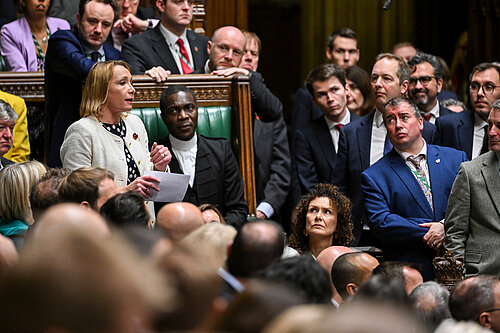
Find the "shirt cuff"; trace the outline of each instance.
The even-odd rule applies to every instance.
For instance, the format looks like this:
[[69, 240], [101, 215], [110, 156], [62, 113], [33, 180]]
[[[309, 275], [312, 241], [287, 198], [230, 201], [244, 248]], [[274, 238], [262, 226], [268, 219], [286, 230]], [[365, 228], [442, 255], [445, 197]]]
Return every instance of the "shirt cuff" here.
[[274, 210], [272, 206], [269, 203], [265, 202], [261, 202], [256, 209], [262, 212], [269, 218], [273, 215], [274, 215]]

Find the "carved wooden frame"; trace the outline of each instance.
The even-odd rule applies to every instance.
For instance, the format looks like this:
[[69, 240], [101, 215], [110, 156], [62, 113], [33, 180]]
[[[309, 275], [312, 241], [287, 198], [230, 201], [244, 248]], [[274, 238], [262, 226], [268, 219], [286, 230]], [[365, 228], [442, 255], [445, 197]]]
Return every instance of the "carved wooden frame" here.
[[[147, 76], [141, 75], [132, 76], [136, 91], [134, 103], [134, 107], [159, 107], [159, 100], [164, 89], [172, 85], [185, 85], [194, 91], [200, 106], [232, 106], [232, 112], [232, 144], [245, 185], [245, 197], [248, 203], [250, 214], [255, 214], [256, 205], [255, 179], [253, 145], [253, 127], [251, 111], [249, 78], [245, 76], [223, 77], [202, 74], [204, 75], [171, 75], [166, 82], [159, 84]], [[15, 73], [11, 72], [1, 72], [0, 77], [0, 90], [22, 97], [27, 102], [44, 102], [44, 76], [42, 72]]]

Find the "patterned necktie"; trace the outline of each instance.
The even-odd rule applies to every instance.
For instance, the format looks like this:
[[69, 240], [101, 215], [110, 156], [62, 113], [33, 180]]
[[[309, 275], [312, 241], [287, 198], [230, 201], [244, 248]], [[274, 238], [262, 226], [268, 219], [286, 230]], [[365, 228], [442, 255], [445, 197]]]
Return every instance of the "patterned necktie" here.
[[183, 73], [184, 74], [189, 74], [193, 72], [193, 69], [191, 69], [190, 64], [191, 64], [188, 53], [181, 38], [177, 39], [177, 43], [179, 46], [180, 52], [182, 56], [180, 57], [180, 61]]
[[425, 159], [425, 155], [421, 154], [417, 156], [411, 155], [406, 159], [414, 165], [416, 171], [412, 170], [415, 175], [418, 182], [423, 192], [426, 197], [431, 209], [433, 209], [432, 195], [430, 185], [426, 175], [424, 171], [421, 167], [420, 162]]
[[429, 122], [432, 117], [432, 113], [427, 113], [429, 114], [422, 114], [423, 118], [427, 121]]

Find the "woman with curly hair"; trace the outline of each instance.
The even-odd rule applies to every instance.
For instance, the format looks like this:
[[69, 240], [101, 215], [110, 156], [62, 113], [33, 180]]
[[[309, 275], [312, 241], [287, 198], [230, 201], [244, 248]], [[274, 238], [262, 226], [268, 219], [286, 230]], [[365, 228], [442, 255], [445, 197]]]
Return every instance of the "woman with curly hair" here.
[[322, 250], [333, 245], [338, 245], [347, 246], [353, 239], [352, 228], [353, 230], [353, 224], [351, 220], [351, 204], [349, 199], [345, 195], [340, 192], [336, 186], [329, 184], [317, 184], [311, 192], [303, 196], [295, 209], [296, 220], [292, 227], [292, 232], [289, 242], [289, 246], [293, 247], [300, 253], [310, 252], [316, 258]]

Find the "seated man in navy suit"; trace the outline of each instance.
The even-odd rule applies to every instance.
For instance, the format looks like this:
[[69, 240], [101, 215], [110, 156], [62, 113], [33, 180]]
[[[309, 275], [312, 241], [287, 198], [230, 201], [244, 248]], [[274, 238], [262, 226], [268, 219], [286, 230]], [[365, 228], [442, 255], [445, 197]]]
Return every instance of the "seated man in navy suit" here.
[[123, 45], [122, 50], [124, 58], [129, 64], [133, 74], [147, 74], [159, 82], [165, 80], [169, 74], [188, 74], [202, 71], [208, 57], [207, 48], [208, 38], [187, 29], [193, 18], [194, 0], [156, 0], [156, 5], [161, 15], [160, 23], [152, 29], [128, 39]]
[[411, 74], [409, 82], [409, 92], [411, 97], [422, 113], [422, 117], [426, 120], [434, 124], [438, 117], [451, 113], [451, 111], [440, 106], [438, 99], [438, 94], [441, 92], [443, 84], [443, 68], [438, 58], [429, 54], [419, 52], [413, 57], [412, 57], [408, 63], [411, 69]]
[[63, 141], [66, 130], [72, 123], [80, 119], [79, 108], [82, 96], [82, 86], [85, 79], [92, 66], [97, 62], [121, 59], [121, 53], [113, 47], [105, 43], [118, 14], [118, 8], [114, 0], [80, 0], [80, 11], [77, 15], [77, 30], [60, 30], [54, 33], [49, 40], [46, 57], [45, 72], [45, 91], [47, 120], [46, 125], [46, 139], [50, 145], [50, 149], [47, 164], [52, 167], [61, 166], [59, 151]]
[[413, 262], [421, 265], [423, 278], [427, 281], [433, 279], [432, 259], [437, 255], [436, 250], [441, 247], [445, 238], [443, 222], [451, 189], [461, 163], [467, 160], [465, 153], [450, 148], [427, 144], [422, 135], [423, 119], [417, 106], [410, 100], [401, 97], [392, 99], [386, 105], [384, 111], [384, 122], [387, 129], [387, 135], [394, 148], [376, 163], [361, 174], [361, 185], [364, 195], [365, 206], [368, 214], [370, 227], [375, 237], [380, 240], [385, 260]]
[[470, 160], [488, 151], [487, 134], [488, 123], [487, 125], [488, 116], [494, 102], [500, 98], [500, 68], [493, 63], [481, 63], [473, 68], [469, 81], [469, 91], [472, 110], [467, 110], [460, 113], [452, 114], [438, 119], [436, 123], [440, 137], [438, 142], [444, 146], [452, 147], [465, 152]]
[[[163, 92], [160, 101], [161, 116], [169, 131], [169, 136], [157, 142], [168, 147], [172, 155], [172, 159], [169, 165], [171, 173], [182, 173], [190, 176], [189, 186], [183, 201], [192, 203], [197, 206], [207, 203], [217, 206], [222, 213], [227, 224], [238, 228], [245, 223], [248, 213], [248, 206], [244, 198], [244, 184], [229, 142], [225, 139], [204, 137], [195, 133], [198, 117], [198, 106], [193, 92], [184, 86], [171, 86]], [[158, 210], [160, 205], [155, 206]]]
[[348, 89], [345, 78], [345, 72], [338, 66], [331, 64], [325, 64], [317, 67], [310, 72], [306, 80], [306, 86], [312, 97], [312, 103], [321, 110], [322, 114], [305, 127], [296, 131], [294, 138], [294, 157], [298, 182], [300, 189], [297, 194], [301, 196], [307, 193], [318, 183], [332, 183], [341, 127], [360, 117], [347, 110], [347, 99]]

